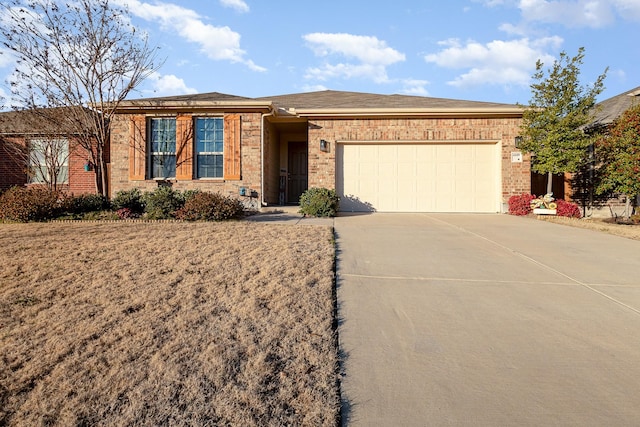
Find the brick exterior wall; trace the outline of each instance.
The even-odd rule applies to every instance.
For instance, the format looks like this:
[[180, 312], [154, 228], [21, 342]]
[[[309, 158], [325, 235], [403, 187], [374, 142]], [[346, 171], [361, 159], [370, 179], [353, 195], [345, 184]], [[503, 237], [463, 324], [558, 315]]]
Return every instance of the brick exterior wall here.
[[[438, 118], [363, 118], [361, 119], [326, 119], [310, 120], [308, 135], [309, 141], [309, 187], [319, 187], [336, 188], [336, 141], [401, 141], [432, 141], [436, 142], [491, 141], [501, 144], [502, 150], [502, 204], [506, 204], [510, 196], [530, 192], [530, 157], [523, 152], [523, 163], [511, 163], [511, 153], [517, 151], [514, 140], [520, 130], [521, 118], [478, 118], [460, 119]], [[321, 152], [318, 142], [322, 139], [329, 141], [331, 146], [329, 152]]]
[[96, 179], [95, 172], [92, 167], [89, 171], [85, 171], [85, 166], [88, 162], [87, 155], [82, 148], [77, 148], [70, 154], [69, 163], [69, 181], [68, 192], [75, 195], [84, 194], [96, 194]]
[[[211, 179], [169, 180], [173, 188], [179, 190], [196, 189], [239, 197], [245, 203], [257, 206], [261, 196], [261, 146], [261, 113], [241, 113], [241, 175], [240, 180]], [[110, 179], [110, 197], [121, 190], [126, 190], [137, 188], [143, 191], [153, 191], [160, 183], [156, 180], [149, 179], [141, 180], [130, 180], [129, 175], [129, 159], [131, 139], [130, 130], [130, 124], [134, 114], [117, 114], [111, 122]], [[241, 186], [251, 192], [254, 197], [243, 197], [239, 196]], [[265, 146], [269, 146], [268, 132], [265, 138]], [[155, 116], [147, 115], [148, 119]], [[200, 115], [194, 114], [194, 118]]]
[[[15, 185], [28, 185], [28, 177], [26, 171], [26, 166], [18, 159], [12, 153], [15, 148], [11, 149], [7, 148], [9, 144], [25, 147], [26, 142], [24, 137], [2, 137], [0, 140], [0, 192]], [[76, 195], [96, 193], [95, 178], [95, 174], [93, 170], [85, 171], [84, 166], [87, 162], [87, 156], [83, 149], [79, 147], [74, 148], [74, 143], [70, 140], [70, 148], [72, 151], [69, 157], [69, 177], [67, 185], [62, 185], [61, 189], [67, 193]]]
[[24, 138], [6, 137], [0, 137], [0, 192], [17, 185], [23, 185], [27, 183], [27, 176], [24, 165], [20, 164], [14, 157], [13, 152], [14, 148], [10, 148], [11, 145], [17, 145], [24, 148]]

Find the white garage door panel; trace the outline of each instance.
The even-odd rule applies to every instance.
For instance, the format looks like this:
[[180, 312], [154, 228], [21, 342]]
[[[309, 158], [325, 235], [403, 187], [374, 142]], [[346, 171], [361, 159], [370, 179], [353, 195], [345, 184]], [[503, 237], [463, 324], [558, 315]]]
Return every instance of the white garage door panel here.
[[359, 211], [374, 210], [382, 212], [497, 212], [499, 207], [499, 193], [498, 144], [408, 144], [404, 145], [382, 144], [342, 144], [338, 146], [337, 171], [337, 187], [343, 211]]

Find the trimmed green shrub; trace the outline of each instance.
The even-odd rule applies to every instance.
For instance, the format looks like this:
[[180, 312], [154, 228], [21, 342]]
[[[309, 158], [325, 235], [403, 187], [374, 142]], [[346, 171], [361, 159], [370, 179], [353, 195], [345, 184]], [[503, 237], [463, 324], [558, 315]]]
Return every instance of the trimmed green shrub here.
[[106, 198], [99, 194], [84, 194], [70, 197], [68, 204], [71, 211], [75, 214], [100, 211], [108, 208], [109, 204]]
[[111, 201], [111, 205], [114, 210], [118, 210], [124, 208], [129, 209], [133, 214], [137, 215], [141, 214], [144, 210], [144, 204], [140, 190], [136, 188], [129, 190], [122, 190], [118, 191]]
[[300, 205], [300, 213], [307, 215], [319, 217], [331, 217], [335, 216], [339, 208], [339, 198], [335, 190], [324, 188], [310, 188], [302, 194], [299, 201]]
[[224, 196], [219, 193], [199, 192], [186, 200], [184, 206], [176, 212], [176, 218], [189, 221], [196, 221], [200, 220], [209, 221], [218, 221], [243, 217], [244, 207], [239, 199], [229, 196]]
[[175, 217], [175, 212], [181, 208], [184, 204], [184, 199], [181, 193], [168, 186], [161, 186], [151, 192], [144, 193], [142, 197], [145, 207], [145, 213], [147, 218], [152, 219], [167, 219]]
[[61, 211], [61, 194], [44, 187], [35, 186], [33, 187], [12, 187], [0, 196], [0, 219], [8, 221], [24, 222], [35, 221], [43, 221], [56, 217]]

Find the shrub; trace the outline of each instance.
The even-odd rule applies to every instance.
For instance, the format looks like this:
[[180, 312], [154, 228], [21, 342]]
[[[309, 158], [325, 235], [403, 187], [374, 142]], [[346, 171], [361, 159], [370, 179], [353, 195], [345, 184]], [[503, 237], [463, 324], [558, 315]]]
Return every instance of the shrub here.
[[129, 219], [134, 218], [138, 215], [136, 215], [128, 208], [121, 208], [116, 211], [117, 218], [122, 219]]
[[84, 194], [80, 195], [71, 197], [68, 203], [69, 209], [72, 213], [77, 214], [89, 212], [94, 212], [103, 210], [108, 208], [108, 203], [107, 199], [103, 196], [99, 194]]
[[560, 199], [555, 201], [557, 205], [556, 210], [556, 215], [561, 216], [575, 218], [581, 218], [581, 213], [579, 208], [577, 204], [565, 201], [565, 200]]
[[194, 189], [190, 190], [184, 190], [181, 195], [183, 202], [183, 204], [188, 200], [197, 194], [201, 193], [202, 191], [198, 189]]
[[184, 204], [184, 199], [181, 193], [168, 186], [161, 186], [154, 190], [155, 191], [145, 193], [142, 198], [144, 202], [146, 216], [151, 219], [166, 219], [175, 217], [175, 212], [181, 208]]
[[61, 211], [61, 194], [44, 187], [35, 186], [33, 187], [12, 187], [0, 196], [0, 219], [11, 221], [23, 222], [36, 221], [44, 221], [52, 218], [58, 215]]
[[339, 198], [334, 190], [323, 188], [310, 188], [301, 195], [300, 200], [300, 213], [307, 215], [319, 217], [335, 216], [339, 207]]
[[201, 220], [210, 221], [217, 221], [238, 218], [243, 215], [243, 206], [240, 200], [230, 196], [224, 196], [219, 193], [202, 192], [198, 192], [185, 201], [184, 206], [176, 212], [176, 218], [191, 221]]
[[141, 214], [144, 210], [144, 204], [140, 190], [136, 188], [129, 190], [122, 190], [118, 191], [111, 201], [112, 208], [116, 211], [123, 208], [127, 208], [132, 212], [136, 214]]
[[508, 201], [509, 209], [509, 214], [514, 215], [522, 216], [527, 215], [531, 212], [531, 201], [537, 197], [530, 194], [523, 194], [521, 195], [515, 195], [510, 197]]

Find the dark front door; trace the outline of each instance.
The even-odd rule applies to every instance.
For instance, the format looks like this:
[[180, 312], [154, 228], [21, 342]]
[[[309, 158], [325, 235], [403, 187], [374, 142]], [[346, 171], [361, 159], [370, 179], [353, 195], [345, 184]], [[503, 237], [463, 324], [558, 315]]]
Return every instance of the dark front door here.
[[287, 199], [288, 203], [295, 203], [297, 204], [302, 193], [307, 190], [308, 172], [308, 157], [307, 142], [289, 142], [288, 149], [288, 195]]

